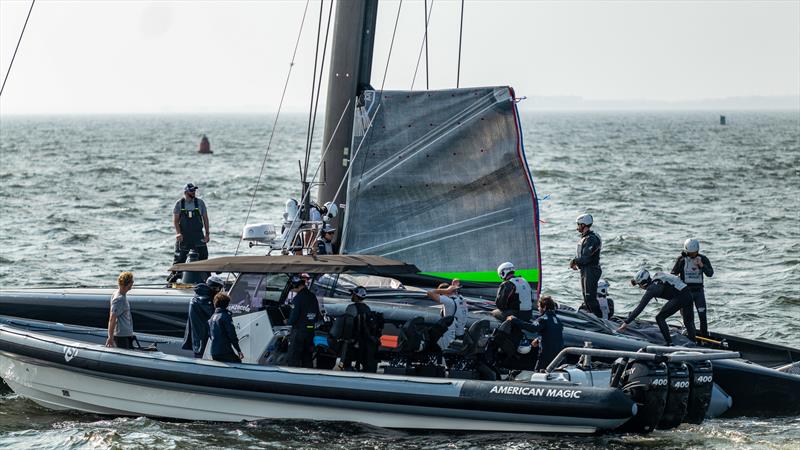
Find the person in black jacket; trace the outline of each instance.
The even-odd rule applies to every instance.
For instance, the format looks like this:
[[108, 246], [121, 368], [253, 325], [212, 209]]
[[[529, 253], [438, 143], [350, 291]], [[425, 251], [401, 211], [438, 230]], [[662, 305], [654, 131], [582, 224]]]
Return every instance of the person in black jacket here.
[[322, 234], [316, 241], [316, 251], [315, 249], [317, 255], [332, 255], [336, 253], [333, 243], [334, 234], [337, 229], [328, 224], [325, 224], [322, 230]]
[[709, 260], [705, 255], [699, 254], [699, 241], [695, 239], [687, 239], [684, 244], [684, 250], [676, 260], [671, 273], [678, 276], [688, 287], [698, 314], [700, 325], [700, 331], [701, 335], [707, 336], [708, 334], [706, 301], [704, 291], [704, 275], [712, 278], [714, 271]]
[[304, 367], [309, 368], [313, 367], [313, 356], [314, 346], [313, 341], [316, 322], [320, 319], [320, 312], [317, 297], [307, 288], [305, 279], [299, 275], [292, 275], [290, 279], [291, 291], [295, 293], [293, 300], [293, 307], [286, 324], [293, 328], [289, 337], [288, 360], [288, 365], [292, 367]]
[[547, 367], [564, 347], [563, 332], [563, 325], [556, 315], [556, 304], [550, 296], [544, 296], [539, 299], [538, 306], [540, 317], [532, 323], [519, 319], [514, 316], [510, 316], [505, 320], [511, 320], [514, 325], [533, 333], [537, 333], [541, 336], [533, 341], [533, 346], [539, 348], [539, 352], [534, 370], [539, 371], [544, 371]]
[[597, 300], [597, 284], [602, 274], [602, 270], [600, 264], [600, 254], [602, 247], [602, 243], [600, 237], [591, 228], [594, 220], [590, 214], [583, 214], [576, 219], [576, 230], [582, 234], [578, 244], [576, 257], [571, 260], [570, 264], [570, 268], [574, 270], [580, 270], [582, 295], [586, 308], [597, 317], [602, 317], [603, 315]]
[[204, 354], [208, 339], [209, 333], [208, 322], [214, 312], [213, 300], [214, 296], [222, 290], [224, 286], [224, 280], [218, 276], [212, 275], [203, 283], [197, 284], [194, 289], [196, 295], [190, 302], [189, 306], [188, 319], [186, 324], [184, 340], [182, 348], [186, 350], [193, 350], [195, 358], [202, 358]]
[[693, 342], [695, 339], [695, 330], [693, 318], [692, 298], [686, 285], [676, 276], [664, 273], [657, 273], [651, 278], [650, 273], [645, 269], [640, 269], [632, 279], [631, 284], [646, 290], [638, 305], [628, 316], [618, 329], [619, 333], [625, 331], [630, 323], [640, 314], [651, 300], [656, 297], [666, 299], [667, 303], [660, 310], [655, 319], [667, 346], [673, 345], [666, 319], [680, 310], [687, 333], [687, 337]]
[[214, 298], [215, 311], [209, 321], [209, 331], [211, 343], [210, 352], [212, 359], [216, 361], [227, 362], [240, 363], [244, 357], [238, 342], [239, 340], [233, 322], [231, 313], [227, 308], [230, 302], [230, 297], [223, 293], [218, 293]]
[[369, 306], [364, 303], [367, 293], [365, 287], [359, 286], [351, 290], [351, 304], [346, 307], [344, 315], [349, 317], [347, 323], [352, 327], [348, 333], [350, 337], [347, 349], [342, 362], [342, 369], [375, 373], [377, 369], [377, 363], [376, 356], [379, 345], [380, 333], [377, 322]]

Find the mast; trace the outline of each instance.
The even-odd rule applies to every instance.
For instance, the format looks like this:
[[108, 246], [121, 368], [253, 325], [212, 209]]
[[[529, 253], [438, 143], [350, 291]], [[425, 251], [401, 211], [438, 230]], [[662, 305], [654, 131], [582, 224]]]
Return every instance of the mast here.
[[[375, 28], [377, 16], [378, 0], [338, 0], [336, 7], [330, 66], [322, 150], [330, 143], [329, 149], [323, 160], [325, 183], [320, 185], [317, 200], [321, 203], [331, 201], [344, 177], [350, 161], [354, 113], [357, 96], [370, 84]], [[337, 204], [346, 203], [346, 186], [335, 200]], [[333, 132], [349, 100], [349, 104], [335, 136]], [[341, 228], [342, 213], [336, 220], [336, 226]], [[338, 232], [335, 240], [339, 240]]]

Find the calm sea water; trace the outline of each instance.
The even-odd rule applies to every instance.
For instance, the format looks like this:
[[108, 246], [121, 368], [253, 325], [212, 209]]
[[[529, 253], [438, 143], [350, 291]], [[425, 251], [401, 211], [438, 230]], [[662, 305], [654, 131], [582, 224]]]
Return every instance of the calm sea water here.
[[[602, 263], [619, 311], [630, 311], [640, 293], [625, 282], [641, 264], [656, 270], [669, 270], [686, 237], [697, 237], [717, 272], [706, 284], [711, 330], [800, 347], [800, 112], [741, 112], [728, 115], [728, 126], [720, 126], [715, 112], [609, 113], [543, 113], [523, 116], [525, 146], [540, 200], [544, 290], [562, 302], [577, 305], [580, 292], [577, 275], [566, 267], [575, 247], [574, 217], [590, 211], [604, 242]], [[0, 287], [65, 285], [110, 286], [119, 270], [135, 270], [139, 284], [160, 284], [172, 257], [171, 209], [186, 181], [196, 183], [211, 212], [211, 255], [233, 254], [255, 192], [251, 222], [278, 221], [284, 200], [298, 193], [298, 160], [303, 158], [305, 121], [300, 117], [289, 117], [279, 123], [258, 192], [255, 188], [271, 130], [272, 116], [3, 117], [0, 121]], [[797, 448], [800, 443], [800, 418], [716, 420], [646, 436], [555, 437], [538, 435], [405, 433], [356, 425], [289, 421], [242, 424], [174, 423], [141, 418], [108, 418], [76, 413], [54, 413], [6, 392], [0, 396], [0, 448], [186, 448], [209, 447], [296, 448], [686, 448]], [[195, 154], [201, 133], [210, 137], [214, 155]], [[644, 316], [652, 318], [658, 308], [652, 305]], [[311, 160], [316, 165], [318, 144]]]

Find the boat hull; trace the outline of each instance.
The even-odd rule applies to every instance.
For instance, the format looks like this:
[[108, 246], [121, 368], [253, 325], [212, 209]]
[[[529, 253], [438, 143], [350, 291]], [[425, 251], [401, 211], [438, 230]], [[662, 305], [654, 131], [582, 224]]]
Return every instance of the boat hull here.
[[489, 431], [519, 431], [557, 433], [587, 433], [619, 427], [631, 417], [636, 406], [620, 390], [577, 386], [572, 384], [495, 382], [393, 376], [221, 363], [165, 354], [114, 349], [27, 332], [4, 324], [0, 329], [0, 374], [15, 392], [52, 409], [73, 409], [100, 414], [142, 416], [191, 420], [229, 421], [283, 419], [352, 421], [390, 428]]

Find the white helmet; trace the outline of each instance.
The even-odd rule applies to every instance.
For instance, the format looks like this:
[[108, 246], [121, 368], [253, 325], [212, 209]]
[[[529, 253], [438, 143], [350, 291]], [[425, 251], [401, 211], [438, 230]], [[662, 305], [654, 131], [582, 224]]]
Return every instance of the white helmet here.
[[590, 226], [593, 224], [593, 217], [589, 214], [583, 214], [579, 216], [578, 216], [575, 223]]
[[524, 355], [530, 353], [532, 346], [531, 342], [526, 339], [524, 339], [519, 342], [519, 344], [517, 348], [517, 352]]
[[298, 210], [299, 206], [297, 201], [293, 199], [288, 199], [285, 203], [285, 211], [283, 215], [285, 221], [292, 221], [296, 218], [298, 214]]
[[631, 281], [636, 285], [640, 285], [644, 284], [649, 283], [651, 278], [650, 274], [645, 268], [639, 270]]
[[220, 277], [216, 275], [211, 275], [211, 276], [207, 278], [206, 283], [209, 287], [222, 289], [223, 288], [225, 283], [223, 279]]
[[699, 252], [700, 245], [698, 240], [697, 239], [689, 238], [691, 239], [687, 239], [684, 243], [684, 250], [689, 253], [694, 253]]
[[329, 222], [338, 215], [338, 208], [336, 204], [332, 202], [326, 202], [324, 205], [324, 209], [327, 211], [322, 218], [324, 222]]
[[505, 280], [508, 274], [514, 272], [515, 270], [515, 266], [510, 262], [504, 262], [498, 266], [497, 271], [498, 276], [502, 279]]
[[610, 286], [610, 285], [606, 280], [602, 279], [601, 278], [598, 282], [597, 287], [597, 294], [602, 296], [605, 297], [608, 295], [608, 290]]

